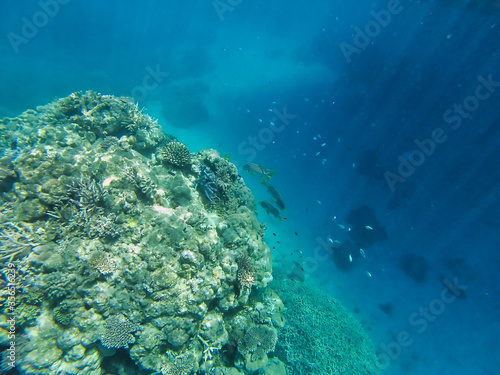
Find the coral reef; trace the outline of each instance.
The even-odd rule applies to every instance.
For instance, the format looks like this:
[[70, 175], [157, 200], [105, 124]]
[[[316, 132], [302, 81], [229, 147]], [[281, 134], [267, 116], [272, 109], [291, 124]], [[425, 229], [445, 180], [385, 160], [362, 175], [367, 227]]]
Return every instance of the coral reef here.
[[122, 348], [120, 347], [128, 348], [128, 344], [131, 344], [135, 342], [135, 338], [131, 333], [137, 331], [137, 326], [122, 316], [110, 316], [106, 321], [104, 325], [105, 331], [101, 338], [101, 342], [104, 347], [108, 348]]
[[[162, 132], [160, 126], [128, 99], [90, 92], [79, 92], [13, 118], [0, 119], [0, 195], [0, 222], [1, 260], [16, 271], [16, 316], [17, 368], [20, 373], [101, 375], [121, 369], [122, 374], [229, 374], [274, 373], [285, 366], [278, 358], [272, 357], [277, 328], [283, 324], [281, 299], [267, 286], [272, 280], [272, 261], [269, 247], [263, 241], [263, 229], [257, 220], [253, 196], [238, 174], [236, 167], [209, 149], [191, 155], [185, 146]], [[196, 186], [202, 172], [200, 166], [213, 177], [211, 186], [218, 199], [209, 200], [204, 190]], [[0, 321], [0, 345], [9, 346], [5, 306]], [[8, 288], [3, 287], [0, 298], [6, 299]], [[131, 364], [123, 369], [123, 357]]]
[[[172, 136], [163, 133], [159, 125], [140, 110], [130, 99], [89, 92], [76, 93], [15, 117], [0, 120], [0, 257], [5, 269], [0, 298], [5, 302], [15, 288], [15, 303], [4, 303], [0, 320], [0, 347], [10, 346], [8, 308], [15, 311], [17, 372], [24, 374], [72, 374], [101, 375], [107, 373], [173, 375], [213, 374], [220, 375], [284, 375], [287, 367], [290, 374], [375, 374], [372, 349], [358, 324], [336, 303], [322, 299], [308, 290], [276, 283], [289, 306], [287, 311], [279, 295], [269, 286], [273, 279], [271, 251], [263, 240], [264, 228], [257, 219], [253, 195], [245, 185], [235, 166], [211, 149], [192, 154]], [[10, 368], [5, 353], [1, 356], [0, 369], [7, 372]]]
[[359, 323], [347, 311], [338, 301], [329, 299], [319, 291], [308, 286], [284, 279], [279, 281], [273, 281], [272, 286], [279, 294], [287, 308], [283, 314], [288, 323], [279, 331], [277, 349], [278, 355], [287, 364], [287, 374], [294, 375], [300, 375], [304, 374], [319, 375], [327, 374], [332, 375], [348, 374], [353, 375], [370, 375], [379, 374], [374, 346]]

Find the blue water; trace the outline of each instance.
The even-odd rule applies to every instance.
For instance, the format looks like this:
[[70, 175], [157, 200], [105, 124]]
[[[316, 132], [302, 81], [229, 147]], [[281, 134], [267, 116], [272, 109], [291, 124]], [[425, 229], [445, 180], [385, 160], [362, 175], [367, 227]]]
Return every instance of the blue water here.
[[[0, 117], [11, 116], [79, 90], [134, 97], [163, 127], [195, 151], [213, 147], [240, 167], [250, 161], [275, 170], [271, 183], [282, 195], [287, 205], [283, 222], [267, 216], [259, 207], [259, 219], [269, 224], [268, 243], [273, 248], [276, 276], [285, 274], [292, 261], [301, 262], [306, 272], [306, 281], [341, 301], [361, 322], [376, 345], [386, 374], [500, 374], [499, 339], [500, 286], [498, 281], [500, 210], [500, 3], [496, 1], [270, 1], [168, 2], [96, 1], [60, 0], [33, 2], [5, 0], [0, 4], [0, 85]], [[258, 200], [271, 200], [258, 178], [240, 171]], [[329, 237], [350, 246], [337, 259], [324, 253], [321, 244], [330, 244]]]

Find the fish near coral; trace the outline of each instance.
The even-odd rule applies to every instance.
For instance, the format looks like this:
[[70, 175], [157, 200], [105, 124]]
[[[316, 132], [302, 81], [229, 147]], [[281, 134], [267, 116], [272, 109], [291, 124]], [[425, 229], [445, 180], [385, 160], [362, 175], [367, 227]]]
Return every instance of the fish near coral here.
[[275, 207], [270, 203], [266, 201], [260, 201], [259, 203], [261, 206], [267, 213], [268, 214], [272, 215], [276, 218], [281, 219], [279, 220], [283, 220], [286, 218], [282, 218], [277, 208]]
[[267, 168], [257, 165], [259, 164], [252, 163], [248, 163], [243, 166], [244, 170], [252, 175], [258, 176], [263, 178], [266, 177], [270, 180], [273, 175], [275, 170], [271, 170]]
[[267, 184], [265, 180], [263, 178], [261, 182], [261, 183], [267, 187], [267, 190], [272, 197], [274, 201], [279, 208], [284, 211], [286, 207], [283, 199], [279, 192], [270, 184]]

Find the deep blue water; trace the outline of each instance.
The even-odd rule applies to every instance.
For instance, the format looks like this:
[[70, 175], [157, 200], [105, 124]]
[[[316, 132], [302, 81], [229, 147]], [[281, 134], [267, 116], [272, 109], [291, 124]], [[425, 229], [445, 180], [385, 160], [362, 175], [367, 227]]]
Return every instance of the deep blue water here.
[[[133, 97], [166, 129], [195, 151], [213, 147], [240, 167], [251, 161], [275, 170], [272, 183], [288, 203], [284, 221], [275, 220], [259, 210], [259, 220], [265, 221], [277, 237], [269, 236], [278, 275], [295, 260], [303, 263], [307, 281], [342, 301], [365, 326], [387, 366], [384, 374], [500, 374], [499, 339], [500, 286], [498, 281], [500, 230], [500, 2], [496, 1], [279, 1], [221, 1], [227, 8], [217, 8], [213, 2], [107, 1], [59, 0], [57, 8], [45, 8], [47, 2], [1, 1], [0, 84], [0, 117], [10, 116], [82, 89]], [[351, 244], [341, 258], [321, 257], [315, 249], [330, 237]], [[270, 200], [259, 179], [240, 171], [258, 200]], [[452, 283], [459, 284], [460, 298], [449, 298]], [[362, 246], [366, 259], [356, 252]], [[345, 261], [350, 253], [354, 262]]]

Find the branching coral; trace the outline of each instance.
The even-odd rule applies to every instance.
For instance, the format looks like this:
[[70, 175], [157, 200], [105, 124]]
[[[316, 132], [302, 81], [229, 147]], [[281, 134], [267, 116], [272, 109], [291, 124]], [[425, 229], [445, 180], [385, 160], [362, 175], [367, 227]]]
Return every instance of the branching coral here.
[[73, 181], [72, 185], [69, 185], [69, 193], [73, 198], [70, 199], [72, 203], [78, 206], [85, 218], [88, 218], [98, 211], [100, 206], [102, 205], [106, 196], [106, 191], [102, 189], [100, 185], [96, 183], [96, 181], [88, 176], [81, 176], [80, 179]]
[[0, 261], [6, 261], [10, 259], [21, 258], [29, 254], [34, 247], [39, 245], [34, 239], [32, 233], [19, 224], [11, 223], [10, 222], [0, 225]]
[[158, 150], [158, 159], [164, 163], [173, 165], [179, 167], [184, 167], [190, 165], [191, 161], [191, 155], [187, 147], [182, 143], [175, 141], [173, 141]]

